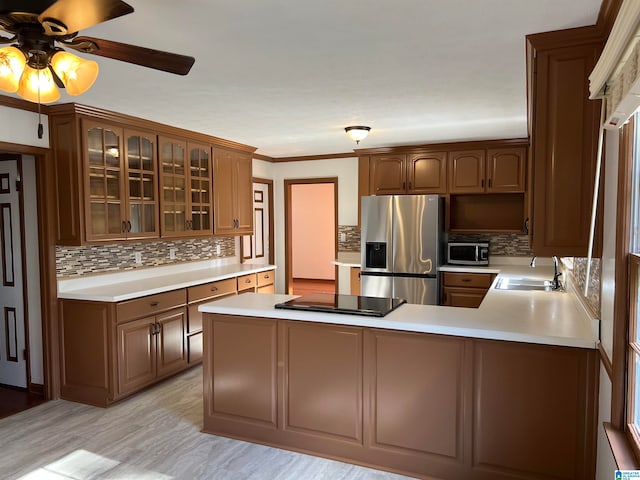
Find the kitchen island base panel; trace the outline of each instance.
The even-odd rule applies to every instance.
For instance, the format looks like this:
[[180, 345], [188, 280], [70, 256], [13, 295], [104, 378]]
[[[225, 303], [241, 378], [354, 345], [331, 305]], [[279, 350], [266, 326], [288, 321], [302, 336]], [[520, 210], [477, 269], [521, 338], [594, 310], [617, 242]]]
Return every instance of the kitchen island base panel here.
[[[594, 393], [597, 383], [597, 354], [595, 350], [447, 336], [287, 320], [206, 313], [204, 328], [204, 432], [250, 441], [423, 478], [487, 480], [557, 479], [586, 480], [595, 479], [595, 452], [597, 408]], [[216, 398], [261, 398], [267, 409], [257, 416], [254, 406], [235, 405], [233, 413], [216, 407]], [[236, 346], [248, 338], [249, 350]], [[243, 380], [256, 379], [260, 392], [254, 392], [256, 383]], [[235, 332], [222, 327], [235, 324]], [[216, 368], [222, 379], [215, 379]]]

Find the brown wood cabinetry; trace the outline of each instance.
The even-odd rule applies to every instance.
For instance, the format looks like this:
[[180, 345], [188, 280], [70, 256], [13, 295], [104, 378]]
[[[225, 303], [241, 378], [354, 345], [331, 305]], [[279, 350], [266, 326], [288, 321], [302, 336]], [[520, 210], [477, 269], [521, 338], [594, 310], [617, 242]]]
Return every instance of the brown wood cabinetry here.
[[522, 147], [515, 148], [496, 148], [484, 150], [460, 151], [450, 152], [449, 157], [449, 194], [468, 193], [525, 192], [525, 184], [526, 149]]
[[216, 214], [214, 220], [214, 233], [220, 235], [239, 235], [252, 234], [253, 228], [252, 158], [250, 154], [219, 148], [214, 148], [214, 201]]
[[187, 233], [191, 236], [212, 234], [211, 214], [212, 210], [211, 185], [211, 146], [195, 144], [182, 139], [159, 136], [158, 140], [160, 164], [161, 206], [162, 237], [184, 237]]
[[256, 291], [259, 293], [275, 293], [275, 270], [269, 270], [263, 272], [257, 273], [257, 287]]
[[437, 194], [446, 192], [446, 152], [420, 152], [422, 153], [398, 154], [383, 154], [371, 155], [370, 162], [370, 194], [374, 195], [397, 194]]
[[[540, 345], [261, 318], [205, 314], [204, 400], [204, 431], [383, 468], [422, 478], [486, 480], [518, 480], [530, 478], [594, 479], [597, 418], [595, 395], [599, 359], [596, 350]], [[224, 388], [231, 379], [247, 379], [232, 389]]]
[[255, 273], [249, 274], [237, 277], [237, 288], [238, 294], [250, 292], [255, 292], [257, 287], [257, 277]]
[[[600, 101], [589, 100], [588, 77], [598, 58], [603, 46], [602, 34], [592, 26], [564, 31], [531, 35], [527, 38], [528, 102], [531, 144], [530, 157], [533, 191], [531, 234], [532, 249], [535, 255], [587, 256], [597, 151]], [[597, 257], [600, 244], [597, 240], [595, 251]], [[601, 239], [601, 225], [596, 238]]]
[[216, 205], [221, 211], [221, 217], [235, 220], [224, 234], [243, 234], [252, 232], [252, 222], [251, 153], [256, 149], [241, 144], [95, 108], [74, 104], [53, 105], [49, 110], [50, 137], [57, 208], [56, 229], [56, 243], [60, 245], [81, 245], [100, 242], [163, 237], [192, 237], [212, 234], [214, 224], [212, 147], [232, 152], [235, 160], [230, 166], [229, 175], [219, 181], [219, 186], [228, 197], [220, 198]]
[[190, 366], [201, 362], [203, 345], [202, 336], [203, 314], [197, 310], [199, 306], [210, 301], [237, 294], [237, 283], [236, 278], [225, 279], [187, 288], [188, 313], [187, 332], [187, 346], [188, 362]]
[[476, 308], [480, 305], [493, 281], [495, 275], [483, 273], [470, 273], [442, 272], [441, 277], [441, 305], [446, 306]]

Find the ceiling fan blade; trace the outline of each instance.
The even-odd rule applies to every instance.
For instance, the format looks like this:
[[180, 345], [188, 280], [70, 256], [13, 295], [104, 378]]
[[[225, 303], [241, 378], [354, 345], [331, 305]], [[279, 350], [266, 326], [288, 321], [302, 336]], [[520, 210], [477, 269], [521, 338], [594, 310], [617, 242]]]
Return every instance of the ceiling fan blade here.
[[66, 35], [133, 12], [133, 7], [120, 0], [58, 0], [38, 16], [38, 20], [43, 26], [48, 35]]
[[88, 53], [171, 73], [182, 75], [186, 75], [190, 70], [195, 61], [193, 57], [176, 54], [107, 40], [89, 37], [77, 37], [68, 42], [64, 42], [63, 45]]

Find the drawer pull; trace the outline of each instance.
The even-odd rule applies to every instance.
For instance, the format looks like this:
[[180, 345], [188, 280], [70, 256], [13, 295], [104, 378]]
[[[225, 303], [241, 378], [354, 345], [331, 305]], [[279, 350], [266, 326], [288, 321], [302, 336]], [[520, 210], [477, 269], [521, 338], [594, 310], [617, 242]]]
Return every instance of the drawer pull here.
[[469, 278], [462, 278], [461, 281], [464, 282], [471, 282], [471, 279]]
[[210, 289], [211, 292], [215, 292], [219, 289], [215, 286], [212, 286]]
[[247, 279], [246, 278], [245, 283], [248, 284], [252, 283], [251, 279]]
[[151, 302], [150, 305], [151, 307], [155, 307], [159, 306], [160, 303], [158, 302]]
[[265, 279], [269, 279], [270, 278], [269, 274], [265, 274], [263, 278]]

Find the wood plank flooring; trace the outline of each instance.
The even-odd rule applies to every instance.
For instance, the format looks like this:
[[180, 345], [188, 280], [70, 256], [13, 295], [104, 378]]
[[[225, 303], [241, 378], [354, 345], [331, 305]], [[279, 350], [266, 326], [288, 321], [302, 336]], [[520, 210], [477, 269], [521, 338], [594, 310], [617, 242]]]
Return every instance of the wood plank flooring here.
[[336, 293], [336, 282], [333, 280], [307, 279], [293, 278], [293, 295], [302, 295], [310, 293]]
[[0, 418], [6, 417], [27, 409], [44, 402], [44, 398], [40, 395], [36, 395], [27, 391], [0, 386]]
[[248, 480], [398, 480], [410, 478], [358, 466], [202, 433], [202, 368], [196, 367], [156, 386], [105, 409], [61, 400], [48, 402], [17, 414], [0, 420], [0, 477], [4, 480], [88, 480], [99, 479], [162, 480], [179, 479]]

